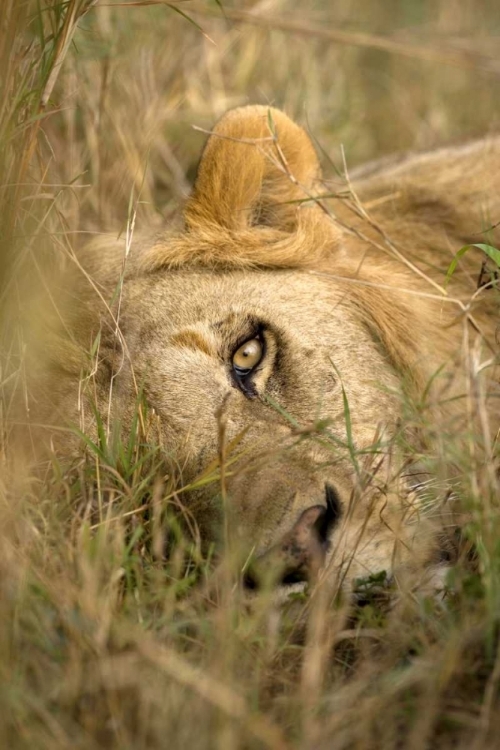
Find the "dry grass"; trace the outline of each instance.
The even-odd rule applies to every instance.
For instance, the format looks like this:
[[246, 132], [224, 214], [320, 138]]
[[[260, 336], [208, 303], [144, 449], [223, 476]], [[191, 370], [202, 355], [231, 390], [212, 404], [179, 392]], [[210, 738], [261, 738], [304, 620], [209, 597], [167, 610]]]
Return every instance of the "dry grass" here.
[[[158, 457], [151, 431], [119, 451], [93, 452], [69, 469], [54, 461], [42, 472], [27, 472], [12, 445], [12, 385], [23, 391], [25, 338], [38, 335], [29, 310], [55, 267], [70, 263], [81, 241], [96, 231], [161, 225], [189, 189], [203, 137], [191, 125], [207, 128], [229, 107], [248, 102], [273, 103], [309, 125], [330, 171], [344, 149], [349, 166], [399, 149], [428, 147], [485, 133], [498, 127], [500, 10], [489, 0], [375, 0], [301, 3], [288, 0], [232, 3], [203, 3], [109, 2], [4, 0], [0, 44], [0, 302], [2, 318], [0, 477], [0, 746], [7, 748], [221, 748], [305, 749], [494, 747], [500, 729], [499, 680], [500, 561], [497, 480], [490, 468], [474, 459], [474, 445], [463, 459], [471, 469], [462, 499], [471, 519], [463, 530], [452, 575], [453, 592], [445, 601], [406, 595], [394, 610], [374, 584], [368, 585], [364, 605], [353, 612], [339, 599], [333, 604], [325, 587], [279, 611], [266, 590], [249, 605], [237, 582], [237, 562], [229, 558], [217, 568], [183, 532], [176, 518], [183, 499], [158, 474]], [[474, 389], [478, 374], [472, 357], [470, 387]], [[167, 561], [162, 554], [167, 540], [171, 551]]]

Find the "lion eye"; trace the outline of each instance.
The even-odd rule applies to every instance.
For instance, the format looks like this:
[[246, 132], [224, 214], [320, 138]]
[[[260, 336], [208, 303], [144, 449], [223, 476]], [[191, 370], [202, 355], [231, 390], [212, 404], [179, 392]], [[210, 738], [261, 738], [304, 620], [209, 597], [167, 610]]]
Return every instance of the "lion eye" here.
[[233, 355], [232, 362], [234, 369], [241, 374], [246, 374], [256, 367], [262, 359], [263, 353], [263, 344], [257, 337], [249, 340], [239, 347]]

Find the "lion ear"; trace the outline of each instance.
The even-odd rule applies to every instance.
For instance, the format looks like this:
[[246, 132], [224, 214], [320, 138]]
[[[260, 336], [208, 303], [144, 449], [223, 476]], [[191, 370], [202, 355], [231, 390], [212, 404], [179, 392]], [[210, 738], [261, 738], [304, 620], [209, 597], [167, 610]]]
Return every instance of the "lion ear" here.
[[187, 230], [202, 230], [209, 227], [222, 227], [229, 230], [240, 230], [261, 225], [294, 232], [298, 221], [298, 212], [301, 202], [308, 199], [320, 174], [319, 164], [311, 141], [304, 131], [279, 110], [263, 106], [247, 106], [229, 111], [216, 125], [209, 138], [201, 158], [193, 191], [184, 212]]

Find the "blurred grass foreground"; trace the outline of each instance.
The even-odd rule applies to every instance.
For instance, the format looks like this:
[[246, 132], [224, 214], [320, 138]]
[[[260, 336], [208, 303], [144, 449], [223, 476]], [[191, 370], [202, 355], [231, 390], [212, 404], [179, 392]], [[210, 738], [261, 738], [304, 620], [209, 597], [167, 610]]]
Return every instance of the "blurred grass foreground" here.
[[[500, 88], [500, 4], [487, 0], [319, 0], [307, 3], [292, 0], [192, 1], [3, 0], [0, 11], [0, 274], [1, 341], [0, 376], [0, 748], [70, 749], [211, 748], [330, 749], [359, 748], [496, 748], [500, 729], [500, 540], [497, 505], [489, 516], [476, 507], [463, 533], [448, 600], [409, 597], [393, 610], [372, 595], [352, 614], [342, 602], [320, 615], [306, 597], [279, 611], [265, 591], [249, 609], [233, 585], [183, 533], [172, 516], [134, 512], [161, 492], [154, 469], [138, 482], [142, 447], [136, 447], [120, 470], [96, 455], [68, 468], [54, 458], [43, 471], [28, 469], [14, 446], [13, 392], [24, 393], [26, 340], [37, 335], [36, 301], [47, 289], [53, 272], [75, 261], [80, 245], [96, 232], [124, 230], [133, 204], [138, 230], [163, 225], [189, 191], [204, 137], [191, 126], [208, 129], [228, 108], [251, 102], [280, 106], [311, 131], [328, 173], [344, 151], [348, 166], [407, 149], [426, 149], [498, 131]], [[93, 523], [87, 508], [112, 503], [119, 511], [111, 524]], [[167, 532], [171, 555], [161, 556]]]

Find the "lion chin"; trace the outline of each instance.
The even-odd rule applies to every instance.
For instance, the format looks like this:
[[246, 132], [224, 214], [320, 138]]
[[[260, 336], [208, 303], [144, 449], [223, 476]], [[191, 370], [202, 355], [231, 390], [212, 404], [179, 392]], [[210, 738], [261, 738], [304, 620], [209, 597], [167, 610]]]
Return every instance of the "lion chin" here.
[[[153, 236], [135, 235], [131, 242], [104, 235], [81, 251], [77, 265], [60, 284], [64, 324], [45, 340], [46, 364], [33, 383], [33, 423], [77, 425], [96, 440], [96, 411], [113, 417], [125, 436], [135, 427], [138, 395], [157, 426], [167, 465], [176, 468], [180, 485], [193, 487], [184, 502], [205, 541], [220, 540], [227, 525], [251, 563], [246, 569], [247, 585], [256, 587], [269, 578], [291, 587], [327, 572], [344, 587], [381, 572], [396, 579], [432, 560], [441, 502], [457, 472], [455, 458], [473, 441], [477, 461], [487, 461], [500, 411], [495, 344], [498, 306], [493, 277], [478, 289], [482, 253], [472, 250], [463, 256], [448, 284], [445, 274], [456, 251], [477, 240], [488, 216], [492, 225], [500, 219], [500, 138], [374, 164], [324, 183], [315, 151], [307, 133], [279, 110], [264, 106], [247, 106], [229, 111], [215, 126], [203, 150], [194, 187], [178, 222]], [[59, 454], [82, 451], [81, 443], [53, 430], [50, 438]], [[89, 363], [89, 343], [99, 340], [98, 355]], [[212, 472], [215, 481], [199, 481]]]

